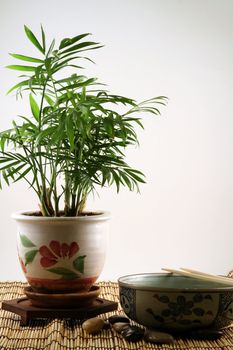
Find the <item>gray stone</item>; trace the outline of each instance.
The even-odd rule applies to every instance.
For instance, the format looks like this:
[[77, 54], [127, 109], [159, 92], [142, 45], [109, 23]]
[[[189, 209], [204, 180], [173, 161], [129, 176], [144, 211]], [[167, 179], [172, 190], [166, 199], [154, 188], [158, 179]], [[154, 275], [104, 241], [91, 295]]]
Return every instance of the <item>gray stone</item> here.
[[116, 329], [116, 332], [121, 333], [122, 330], [130, 327], [129, 323], [121, 322], [117, 322], [112, 325], [112, 326], [115, 331]]
[[108, 319], [109, 323], [112, 324], [119, 322], [130, 323], [130, 321], [127, 317], [118, 315], [112, 315], [114, 316], [110, 316]]
[[136, 342], [142, 340], [144, 335], [144, 331], [143, 329], [136, 326], [129, 326], [129, 327], [124, 329], [121, 331], [121, 335], [125, 338], [125, 340], [132, 342]]
[[145, 341], [157, 344], [169, 344], [174, 343], [174, 339], [171, 335], [167, 333], [161, 332], [154, 330], [148, 329], [145, 331], [144, 338]]

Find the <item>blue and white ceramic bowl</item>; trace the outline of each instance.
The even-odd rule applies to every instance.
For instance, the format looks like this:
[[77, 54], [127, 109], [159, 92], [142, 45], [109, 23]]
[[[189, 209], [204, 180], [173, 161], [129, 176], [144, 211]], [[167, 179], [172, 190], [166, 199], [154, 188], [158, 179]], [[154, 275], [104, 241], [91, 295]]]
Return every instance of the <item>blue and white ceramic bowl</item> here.
[[137, 322], [147, 327], [180, 332], [188, 330], [209, 328], [220, 329], [225, 327], [233, 323], [233, 287], [229, 287], [218, 283], [202, 281], [189, 277], [180, 276], [167, 273], [149, 273], [147, 274], [140, 274], [124, 276], [118, 279], [121, 306], [128, 317]]

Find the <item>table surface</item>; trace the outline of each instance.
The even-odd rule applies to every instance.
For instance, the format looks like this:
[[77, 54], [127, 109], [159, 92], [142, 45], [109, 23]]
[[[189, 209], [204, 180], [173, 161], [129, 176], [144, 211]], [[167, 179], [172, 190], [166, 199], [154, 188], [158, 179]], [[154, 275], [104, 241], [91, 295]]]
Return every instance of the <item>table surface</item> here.
[[[0, 309], [0, 349], [35, 350], [37, 349], [54, 350], [62, 349], [67, 350], [79, 349], [92, 350], [118, 350], [129, 349], [134, 350], [141, 349], [149, 350], [156, 349], [171, 350], [169, 349], [182, 350], [233, 350], [233, 326], [224, 330], [224, 334], [220, 339], [213, 341], [188, 340], [177, 338], [173, 345], [155, 345], [142, 341], [135, 343], [126, 342], [123, 338], [112, 329], [104, 330], [99, 334], [95, 335], [88, 335], [82, 330], [80, 321], [74, 320], [60, 320], [56, 319], [52, 320], [34, 320], [29, 322], [29, 325], [24, 327], [20, 326], [20, 316]], [[28, 284], [21, 282], [0, 282], [0, 295], [1, 301], [13, 299], [23, 296], [23, 288]], [[119, 301], [118, 296], [118, 288], [117, 283], [111, 282], [100, 282], [101, 290], [101, 297], [114, 301]], [[123, 313], [119, 305], [118, 311], [99, 316], [105, 318], [115, 313], [119, 314]]]

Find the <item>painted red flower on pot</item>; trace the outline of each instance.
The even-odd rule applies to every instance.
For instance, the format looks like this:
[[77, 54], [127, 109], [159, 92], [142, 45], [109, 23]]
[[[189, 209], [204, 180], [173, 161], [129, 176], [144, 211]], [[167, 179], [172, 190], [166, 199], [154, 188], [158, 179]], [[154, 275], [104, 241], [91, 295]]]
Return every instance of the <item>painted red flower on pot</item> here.
[[45, 246], [45, 245], [40, 247], [39, 252], [42, 256], [40, 260], [42, 267], [47, 268], [52, 266], [56, 264], [60, 258], [67, 259], [71, 259], [79, 250], [79, 245], [75, 242], [70, 243], [72, 244], [62, 243], [58, 242], [60, 241], [52, 241], [49, 243], [49, 247]]

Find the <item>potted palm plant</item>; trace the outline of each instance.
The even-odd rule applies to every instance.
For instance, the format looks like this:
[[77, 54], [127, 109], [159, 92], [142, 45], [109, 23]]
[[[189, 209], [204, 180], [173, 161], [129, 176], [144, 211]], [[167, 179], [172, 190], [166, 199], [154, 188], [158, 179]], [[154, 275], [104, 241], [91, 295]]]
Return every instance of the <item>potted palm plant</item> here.
[[124, 150], [127, 146], [138, 144], [135, 125], [142, 127], [141, 118], [136, 114], [148, 112], [156, 115], [160, 114], [157, 104], [166, 104], [166, 98], [161, 96], [139, 103], [130, 98], [109, 93], [96, 78], [87, 77], [80, 73], [83, 63], [92, 60], [84, 55], [87, 51], [101, 48], [101, 44], [86, 40], [88, 33], [78, 35], [72, 38], [65, 38], [55, 48], [55, 40], [47, 47], [45, 33], [41, 26], [41, 39], [37, 38], [29, 28], [24, 26], [26, 36], [39, 52], [38, 58], [13, 53], [9, 55], [23, 63], [6, 66], [21, 72], [20, 81], [7, 92], [16, 92], [17, 97], [28, 96], [31, 113], [14, 120], [11, 129], [0, 132], [0, 187], [4, 181], [8, 184], [22, 180], [27, 182], [31, 190], [35, 191], [39, 204], [38, 211], [19, 212], [13, 215], [18, 224], [18, 234], [17, 243], [19, 259], [28, 282], [36, 291], [56, 291], [89, 289], [98, 277], [103, 267], [105, 252], [105, 243], [110, 215], [106, 211], [92, 212], [85, 210], [86, 197], [98, 187], [109, 186], [115, 184], [118, 192], [121, 186], [138, 190], [138, 184], [144, 182], [144, 175], [140, 171], [133, 168], [125, 162]]

